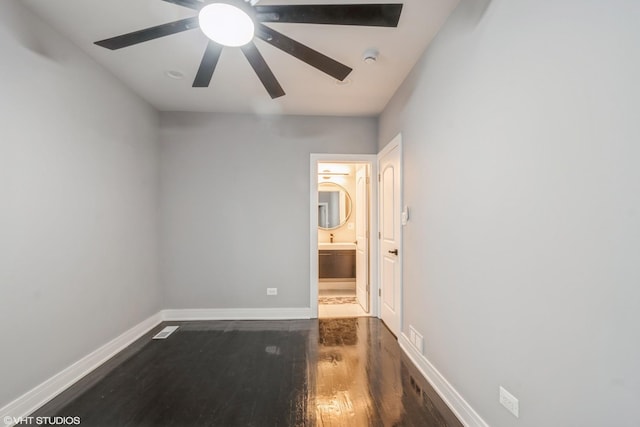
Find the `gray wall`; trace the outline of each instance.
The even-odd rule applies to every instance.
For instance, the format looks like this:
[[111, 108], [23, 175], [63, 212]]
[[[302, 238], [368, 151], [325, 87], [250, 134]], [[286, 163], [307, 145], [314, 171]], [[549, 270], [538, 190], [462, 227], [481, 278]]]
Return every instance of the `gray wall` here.
[[[162, 113], [161, 118], [161, 269], [164, 286], [164, 308], [224, 308], [309, 307], [309, 219], [310, 153], [375, 153], [377, 141], [376, 120], [372, 118], [297, 117], [261, 118], [252, 116], [185, 113]], [[266, 287], [278, 287], [278, 297], [266, 297]]]
[[[491, 426], [636, 426], [640, 424], [640, 101], [640, 2], [619, 0], [581, 1], [493, 0], [482, 20], [478, 3], [464, 0], [380, 118], [380, 148], [401, 130], [404, 136], [405, 196], [413, 217], [405, 230], [404, 332], [412, 324], [425, 336], [425, 355]], [[497, 403], [500, 383], [520, 399], [521, 416], [518, 421]]]
[[0, 4], [0, 210], [0, 314], [2, 349], [0, 368], [0, 407], [47, 379], [159, 310], [159, 288], [157, 282], [157, 114], [77, 49], [25, 9], [16, 0], [2, 0]]

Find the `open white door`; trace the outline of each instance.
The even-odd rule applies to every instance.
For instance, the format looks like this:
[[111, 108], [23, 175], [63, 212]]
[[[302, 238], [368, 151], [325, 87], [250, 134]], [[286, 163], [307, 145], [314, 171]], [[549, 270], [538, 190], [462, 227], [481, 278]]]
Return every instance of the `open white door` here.
[[379, 254], [381, 302], [381, 319], [397, 337], [401, 330], [401, 310], [402, 306], [401, 275], [401, 202], [401, 136], [397, 135], [383, 150], [379, 155], [378, 163], [379, 167], [379, 221], [380, 239]]
[[368, 165], [362, 164], [357, 166], [356, 175], [356, 258], [356, 296], [358, 302], [366, 312], [369, 312], [369, 241], [368, 237], [369, 223], [369, 192]]

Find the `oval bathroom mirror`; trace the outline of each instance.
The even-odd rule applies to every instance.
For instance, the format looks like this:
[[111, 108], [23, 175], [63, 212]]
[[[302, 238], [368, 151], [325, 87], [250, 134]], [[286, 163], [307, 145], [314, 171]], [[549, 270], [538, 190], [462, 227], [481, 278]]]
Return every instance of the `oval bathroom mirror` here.
[[320, 183], [318, 186], [318, 227], [325, 230], [334, 229], [344, 225], [351, 215], [352, 207], [352, 201], [346, 189], [338, 184], [332, 183]]

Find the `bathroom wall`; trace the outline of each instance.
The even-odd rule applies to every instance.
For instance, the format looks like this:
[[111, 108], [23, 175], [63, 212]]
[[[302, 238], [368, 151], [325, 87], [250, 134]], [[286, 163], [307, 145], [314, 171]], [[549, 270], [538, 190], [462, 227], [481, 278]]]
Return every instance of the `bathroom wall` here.
[[[377, 152], [377, 121], [373, 118], [307, 117], [303, 116], [267, 117], [243, 115], [169, 112], [161, 114], [160, 125], [161, 157], [161, 265], [166, 308], [255, 308], [284, 307], [301, 308], [309, 306], [310, 232], [310, 153], [373, 154]], [[278, 297], [266, 296], [266, 287], [278, 287]]]

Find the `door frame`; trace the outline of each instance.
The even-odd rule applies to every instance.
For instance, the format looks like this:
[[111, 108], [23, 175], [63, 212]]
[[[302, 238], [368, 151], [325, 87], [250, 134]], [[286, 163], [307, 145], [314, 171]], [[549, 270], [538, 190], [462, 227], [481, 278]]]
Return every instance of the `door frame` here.
[[[401, 218], [404, 207], [404, 186], [403, 175], [404, 161], [402, 139], [402, 134], [398, 133], [377, 155], [376, 166], [378, 173], [376, 183], [376, 192], [378, 196], [381, 193], [380, 188], [381, 183], [380, 176], [380, 160], [387, 154], [397, 147], [399, 151], [399, 155], [400, 159], [399, 164], [399, 198], [400, 212], [397, 212], [399, 218]], [[403, 242], [404, 226], [401, 222], [400, 229], [398, 247], [399, 251], [398, 260], [400, 270], [399, 275], [399, 292], [400, 300], [398, 306], [398, 316], [399, 320], [398, 331], [399, 335], [403, 333], [403, 302], [404, 298], [403, 285], [403, 267], [404, 251]], [[378, 317], [381, 318], [382, 314], [381, 305], [381, 298], [380, 294], [382, 285], [381, 268], [377, 268], [377, 282], [379, 286], [378, 299], [379, 303], [378, 307], [379, 313]], [[383, 256], [378, 236], [376, 236], [377, 248], [376, 262], [379, 267], [381, 264]], [[381, 218], [382, 201], [377, 198], [377, 217]], [[378, 227], [377, 232], [381, 229]]]
[[378, 172], [378, 156], [374, 154], [329, 154], [311, 153], [310, 158], [310, 279], [310, 318], [318, 318], [318, 279], [319, 275], [318, 258], [318, 177], [317, 166], [319, 162], [354, 163], [365, 163], [370, 165], [370, 192], [369, 209], [370, 213], [369, 234], [370, 245], [369, 250], [369, 278], [370, 282], [369, 301], [369, 316], [380, 317], [378, 290], [378, 253], [378, 201], [376, 179]]

